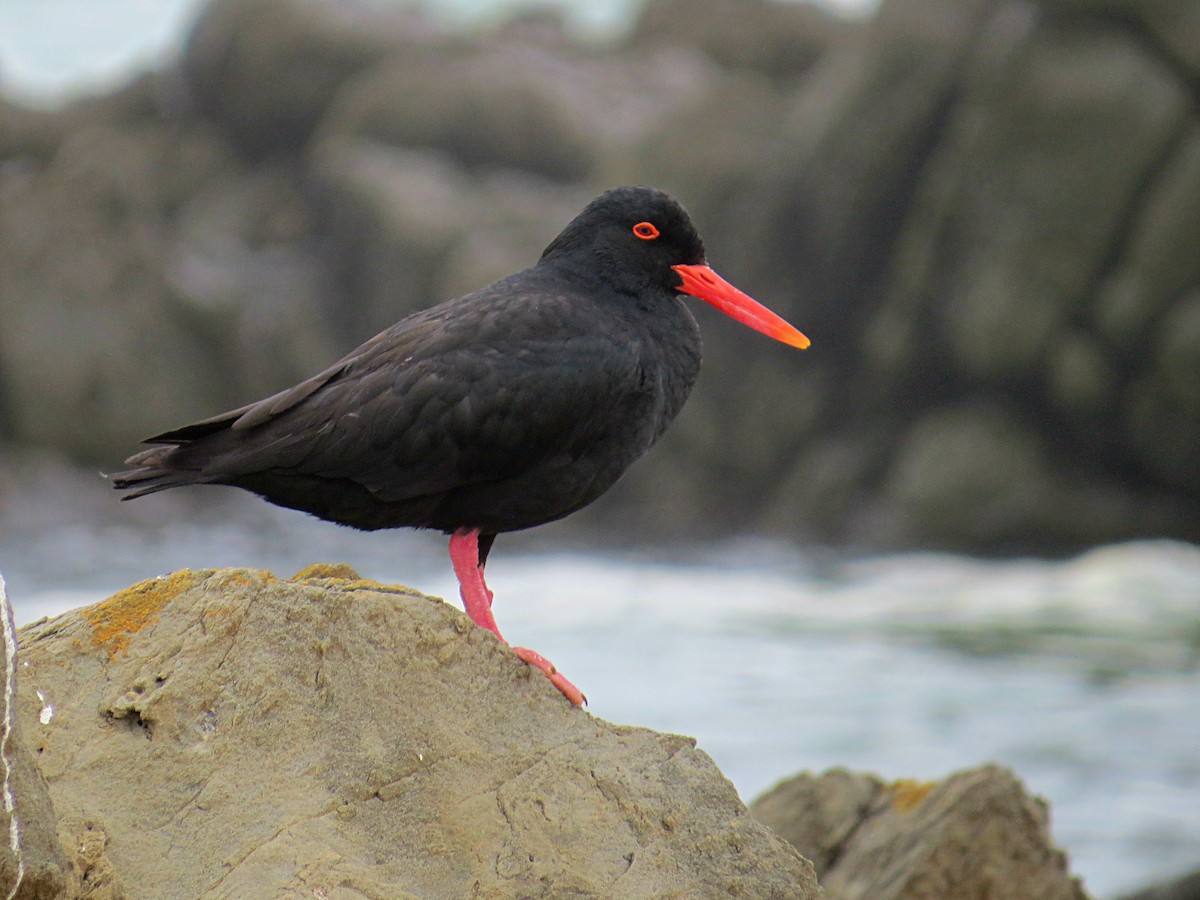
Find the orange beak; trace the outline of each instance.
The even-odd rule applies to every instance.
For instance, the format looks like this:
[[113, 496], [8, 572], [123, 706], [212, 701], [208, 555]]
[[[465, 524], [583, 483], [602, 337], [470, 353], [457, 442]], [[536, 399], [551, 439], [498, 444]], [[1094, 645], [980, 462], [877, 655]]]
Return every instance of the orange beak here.
[[681, 265], [671, 266], [680, 276], [682, 281], [677, 290], [703, 300], [732, 318], [774, 339], [800, 349], [808, 348], [811, 342], [806, 336], [780, 317], [723, 279], [707, 265]]

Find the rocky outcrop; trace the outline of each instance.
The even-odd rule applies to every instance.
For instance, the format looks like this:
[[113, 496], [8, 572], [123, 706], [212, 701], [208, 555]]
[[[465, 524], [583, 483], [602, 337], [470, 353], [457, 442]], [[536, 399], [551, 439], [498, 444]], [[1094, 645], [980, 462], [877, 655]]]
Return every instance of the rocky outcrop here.
[[0, 836], [0, 893], [12, 900], [56, 900], [77, 886], [55, 831], [56, 817], [46, 786], [22, 737], [22, 725], [16, 709], [18, 677], [16, 632], [4, 579], [0, 575], [0, 629], [4, 637], [0, 645], [0, 679], [4, 683], [0, 692]]
[[985, 896], [993, 900], [1087, 900], [1079, 880], [1070, 876], [1065, 855], [1054, 846], [1048, 827], [1048, 809], [1042, 800], [1030, 796], [1012, 772], [994, 765], [956, 773], [940, 782], [899, 781], [888, 784], [872, 776], [834, 769], [820, 776], [801, 774], [776, 786], [752, 803], [752, 813], [812, 860], [827, 896], [833, 900], [971, 900]]
[[[842, 431], [862, 457], [837, 473], [862, 498], [863, 528], [917, 543], [941, 544], [957, 531], [979, 546], [1004, 546], [1020, 530], [1035, 544], [1104, 540], [1130, 530], [1153, 534], [1179, 528], [1182, 498], [1197, 491], [1193, 421], [1197, 361], [1190, 318], [1200, 267], [1183, 245], [1200, 227], [1195, 198], [1200, 131], [1190, 98], [1197, 72], [1181, 68], [1142, 38], [1150, 20], [1186, 27], [1172, 14], [1143, 5], [1134, 22], [1100, 11], [1101, 4], [941, 2], [883, 4], [854, 77], [829, 87], [841, 116], [806, 136], [813, 118], [802, 108], [786, 161], [793, 189], [764, 185], [783, 205], [767, 218], [803, 261], [814, 261], [831, 317], [813, 330], [842, 332], [849, 380], [826, 392], [825, 432]], [[894, 428], [895, 441], [864, 453], [860, 426], [836, 422], [846, 406]], [[826, 187], [824, 172], [847, 156], [855, 170]], [[809, 226], [793, 240], [782, 224], [788, 220]], [[864, 133], [884, 136], [876, 149], [862, 149]], [[1064, 502], [1074, 509], [1067, 524], [1052, 511]], [[847, 309], [861, 327], [837, 328]], [[1042, 498], [1031, 507], [1022, 496], [1032, 489]], [[1174, 448], [1149, 449], [1157, 435]], [[950, 28], [938, 16], [951, 11]]]
[[713, 265], [811, 334], [815, 346], [804, 355], [771, 346], [703, 312], [707, 365], [694, 397], [659, 451], [633, 470], [609, 503], [578, 518], [616, 534], [713, 534], [739, 529], [862, 545], [1046, 552], [1147, 535], [1200, 540], [1200, 121], [1193, 98], [1200, 79], [1200, 20], [1193, 4], [1098, 0], [884, 0], [870, 22], [846, 22], [807, 6], [752, 0], [652, 0], [629, 35], [607, 46], [576, 38], [549, 17], [521, 19], [484, 33], [445, 33], [418, 16], [355, 10], [320, 0], [215, 0], [199, 16], [178, 66], [51, 114], [0, 105], [0, 436], [114, 466], [143, 435], [246, 402], [298, 380], [401, 316], [529, 263], [583, 201], [616, 182], [655, 182], [683, 199], [706, 236]]
[[612, 725], [568, 705], [548, 682], [455, 608], [409, 589], [362, 580], [346, 566], [317, 565], [285, 581], [257, 569], [181, 571], [137, 584], [96, 605], [22, 628], [16, 713], [3, 743], [6, 791], [19, 822], [16, 848], [0, 846], [0, 891], [19, 884], [18, 898], [256, 897], [270, 895], [409, 897], [739, 897], [852, 900], [1088, 900], [1048, 833], [1048, 809], [1009, 770], [989, 765], [932, 783], [897, 781], [839, 770], [787, 779], [745, 808], [729, 783], [690, 738]]
[[691, 739], [611, 725], [568, 705], [547, 680], [441, 600], [360, 579], [344, 567], [311, 567], [287, 582], [253, 570], [183, 571], [138, 584], [96, 605], [21, 630], [20, 724], [54, 801], [62, 844], [71, 848], [83, 897], [257, 897], [296, 892], [308, 896], [439, 897], [648, 897], [747, 896], [793, 900], [820, 896], [812, 868], [794, 849], [749, 815], [729, 783]]

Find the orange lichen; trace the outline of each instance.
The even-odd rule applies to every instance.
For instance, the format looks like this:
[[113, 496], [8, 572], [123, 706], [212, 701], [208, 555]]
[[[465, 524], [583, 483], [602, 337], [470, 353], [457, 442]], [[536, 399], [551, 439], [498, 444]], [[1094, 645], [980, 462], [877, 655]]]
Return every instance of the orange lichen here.
[[294, 583], [317, 582], [337, 582], [337, 584], [327, 584], [319, 585], [328, 590], [336, 590], [343, 593], [350, 593], [358, 591], [370, 591], [397, 594], [409, 594], [416, 593], [413, 589], [404, 585], [383, 583], [372, 579], [366, 579], [361, 576], [349, 565], [340, 563], [316, 563], [303, 568], [287, 581]]
[[219, 585], [232, 584], [248, 588], [257, 587], [279, 581], [270, 570], [247, 568], [225, 568], [215, 570], [215, 577]]
[[127, 649], [134, 634], [151, 622], [157, 621], [159, 614], [167, 603], [199, 581], [197, 574], [189, 570], [181, 570], [170, 574], [141, 582], [119, 592], [102, 602], [82, 610], [81, 614], [92, 625], [92, 645], [107, 650], [110, 659]]
[[893, 809], [900, 813], [907, 813], [917, 807], [936, 786], [936, 782], [911, 779], [902, 779], [894, 782], [891, 786], [891, 804]]
[[308, 566], [297, 572], [290, 580], [297, 581], [323, 579], [330, 579], [354, 581], [361, 580], [361, 576], [349, 565], [340, 563], [317, 563]]

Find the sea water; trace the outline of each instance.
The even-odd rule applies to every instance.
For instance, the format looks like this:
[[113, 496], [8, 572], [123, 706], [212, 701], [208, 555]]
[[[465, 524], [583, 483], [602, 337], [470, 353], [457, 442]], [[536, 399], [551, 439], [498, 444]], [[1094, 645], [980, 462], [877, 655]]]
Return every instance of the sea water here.
[[[507, 638], [545, 654], [587, 693], [591, 713], [607, 720], [695, 736], [748, 801], [791, 773], [841, 766], [894, 778], [934, 779], [990, 761], [1009, 766], [1051, 804], [1053, 835], [1091, 891], [1103, 898], [1200, 865], [1200, 547], [1165, 541], [1103, 546], [1067, 561], [982, 561], [958, 556], [914, 554], [856, 558], [752, 540], [633, 553], [537, 550], [568, 541], [556, 525], [528, 537], [502, 536], [487, 568], [498, 620]], [[240, 492], [198, 488], [119, 505], [102, 478], [62, 468], [34, 469], [0, 480], [0, 561], [19, 624], [102, 599], [123, 586], [182, 567], [253, 566], [286, 576], [313, 562], [348, 562], [367, 577], [458, 600], [443, 537], [407, 531], [359, 533], [270, 506]]]

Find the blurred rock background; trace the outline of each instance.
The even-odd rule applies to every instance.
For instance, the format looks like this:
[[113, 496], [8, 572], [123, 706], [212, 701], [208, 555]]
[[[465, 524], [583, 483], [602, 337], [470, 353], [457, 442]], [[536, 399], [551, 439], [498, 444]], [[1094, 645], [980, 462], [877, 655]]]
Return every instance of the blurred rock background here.
[[212, 0], [193, 25], [179, 61], [111, 92], [47, 111], [0, 100], [0, 441], [36, 452], [48, 448], [111, 472], [143, 436], [244, 403], [302, 379], [400, 317], [526, 265], [591, 196], [616, 183], [653, 183], [676, 194], [696, 218], [716, 268], [814, 338], [805, 354], [775, 346], [701, 309], [707, 363], [694, 397], [660, 447], [574, 525], [624, 537], [711, 536], [741, 531], [862, 548], [938, 548], [983, 553], [1063, 553], [1100, 542], [1160, 535], [1200, 541], [1200, 5], [1156, 0], [884, 0], [871, 19], [845, 20], [820, 7], [767, 0], [650, 0], [629, 32], [605, 41], [571, 32], [554, 13], [528, 13], [488, 29], [448, 29], [419, 14], [328, 0]]

